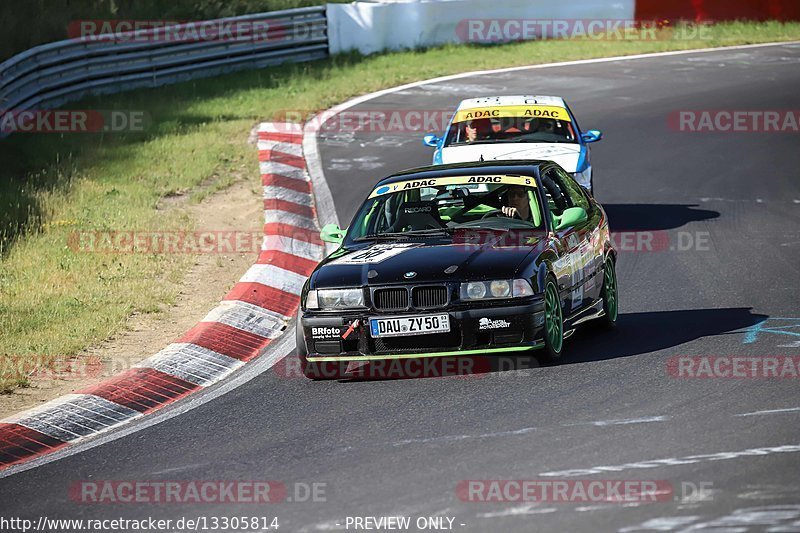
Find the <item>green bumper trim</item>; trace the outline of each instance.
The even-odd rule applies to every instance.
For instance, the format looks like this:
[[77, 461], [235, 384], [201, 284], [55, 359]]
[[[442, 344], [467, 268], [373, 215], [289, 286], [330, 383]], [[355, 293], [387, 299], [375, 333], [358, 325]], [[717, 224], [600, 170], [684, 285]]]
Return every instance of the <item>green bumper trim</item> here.
[[463, 356], [481, 354], [490, 354], [525, 351], [539, 349], [543, 347], [543, 343], [538, 343], [532, 346], [520, 346], [501, 348], [487, 349], [465, 350], [442, 352], [411, 354], [396, 354], [374, 355], [348, 356], [311, 356], [307, 357], [308, 362], [340, 361], [360, 361], [383, 360], [438, 357]]

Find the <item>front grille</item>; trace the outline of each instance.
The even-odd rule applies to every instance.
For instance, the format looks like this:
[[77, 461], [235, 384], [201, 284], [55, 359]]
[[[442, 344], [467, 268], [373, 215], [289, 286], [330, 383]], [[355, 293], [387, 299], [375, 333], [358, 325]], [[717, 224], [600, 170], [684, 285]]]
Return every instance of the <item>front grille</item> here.
[[418, 287], [415, 287], [412, 291], [413, 304], [415, 308], [422, 309], [428, 309], [446, 306], [448, 298], [447, 295], [447, 288], [443, 286], [439, 286], [429, 287], [422, 286]]
[[409, 300], [408, 291], [404, 288], [389, 288], [385, 289], [379, 289], [375, 290], [373, 296], [375, 309], [387, 311], [396, 310], [403, 310], [407, 308]]

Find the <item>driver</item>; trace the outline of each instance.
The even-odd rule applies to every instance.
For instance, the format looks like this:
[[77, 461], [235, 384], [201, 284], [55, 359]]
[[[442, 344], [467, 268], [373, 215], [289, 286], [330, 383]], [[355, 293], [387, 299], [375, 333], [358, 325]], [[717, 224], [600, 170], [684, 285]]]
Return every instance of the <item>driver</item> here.
[[483, 140], [491, 138], [492, 126], [490, 119], [486, 118], [476, 119], [468, 121], [465, 127], [466, 142], [473, 142], [479, 140]]
[[503, 200], [506, 205], [502, 206], [501, 211], [504, 216], [512, 218], [519, 218], [526, 221], [532, 221], [531, 212], [527, 188], [523, 186], [514, 185], [509, 187], [506, 193], [503, 197]]

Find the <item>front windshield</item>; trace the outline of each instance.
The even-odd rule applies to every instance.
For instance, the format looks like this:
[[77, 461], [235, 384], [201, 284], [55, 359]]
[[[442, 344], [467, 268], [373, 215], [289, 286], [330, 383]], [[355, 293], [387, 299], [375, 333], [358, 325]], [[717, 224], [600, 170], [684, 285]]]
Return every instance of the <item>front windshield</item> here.
[[444, 144], [444, 147], [494, 143], [578, 143], [576, 132], [567, 110], [557, 107], [531, 106], [502, 106], [492, 108], [459, 110], [449, 128]]
[[400, 182], [376, 187], [362, 206], [351, 224], [348, 235], [350, 241], [389, 239], [407, 239], [411, 237], [434, 237], [453, 234], [459, 230], [486, 230], [499, 231], [544, 229], [534, 178], [526, 176], [461, 176]]

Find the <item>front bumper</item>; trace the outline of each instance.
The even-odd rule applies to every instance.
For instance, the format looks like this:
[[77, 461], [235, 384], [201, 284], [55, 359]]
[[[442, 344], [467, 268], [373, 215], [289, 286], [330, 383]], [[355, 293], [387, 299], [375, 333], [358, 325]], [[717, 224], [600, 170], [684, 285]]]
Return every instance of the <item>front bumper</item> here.
[[[518, 351], [541, 347], [544, 321], [544, 304], [540, 298], [515, 305], [492, 306], [385, 313], [365, 310], [334, 314], [301, 312], [300, 321], [310, 361], [403, 359], [403, 358], [455, 356]], [[373, 338], [370, 333], [369, 318], [434, 315], [446, 313], [450, 317], [450, 332], [385, 338]]]

